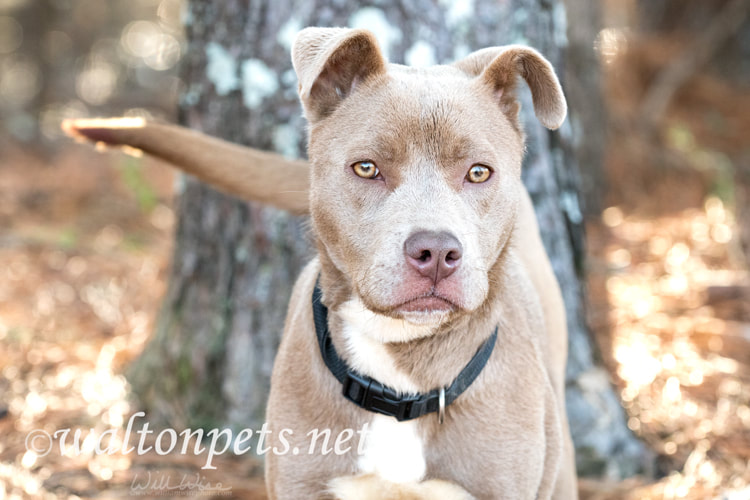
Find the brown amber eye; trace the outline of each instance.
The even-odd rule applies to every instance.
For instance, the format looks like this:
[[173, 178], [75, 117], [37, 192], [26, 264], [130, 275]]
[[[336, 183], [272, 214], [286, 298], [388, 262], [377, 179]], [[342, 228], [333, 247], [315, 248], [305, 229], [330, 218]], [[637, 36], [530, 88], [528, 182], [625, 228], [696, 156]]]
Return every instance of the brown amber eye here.
[[476, 183], [482, 183], [488, 180], [492, 172], [492, 170], [488, 167], [480, 164], [476, 164], [471, 167], [466, 176], [466, 178], [469, 182]]
[[373, 162], [369, 161], [361, 161], [353, 164], [352, 169], [354, 170], [355, 174], [362, 178], [368, 179], [372, 179], [376, 178], [379, 174], [379, 170]]

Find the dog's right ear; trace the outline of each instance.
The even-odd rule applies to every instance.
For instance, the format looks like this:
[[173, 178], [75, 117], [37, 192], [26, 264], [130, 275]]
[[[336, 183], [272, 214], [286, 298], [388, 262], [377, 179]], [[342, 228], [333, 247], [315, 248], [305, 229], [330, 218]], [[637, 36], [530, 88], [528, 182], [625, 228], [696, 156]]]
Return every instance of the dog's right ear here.
[[386, 73], [386, 61], [379, 48], [375, 37], [370, 31], [359, 29], [329, 28], [306, 28], [297, 35], [292, 48], [292, 61], [299, 80], [299, 95], [307, 118], [311, 123], [325, 118], [360, 84], [371, 77]]
[[518, 128], [519, 105], [515, 94], [516, 80], [519, 75], [526, 81], [531, 91], [536, 116], [545, 127], [553, 130], [559, 128], [564, 121], [567, 111], [566, 101], [561, 86], [552, 66], [542, 55], [532, 48], [518, 45], [503, 46], [481, 49], [454, 63], [455, 67], [472, 76], [478, 77], [494, 94], [505, 113]]

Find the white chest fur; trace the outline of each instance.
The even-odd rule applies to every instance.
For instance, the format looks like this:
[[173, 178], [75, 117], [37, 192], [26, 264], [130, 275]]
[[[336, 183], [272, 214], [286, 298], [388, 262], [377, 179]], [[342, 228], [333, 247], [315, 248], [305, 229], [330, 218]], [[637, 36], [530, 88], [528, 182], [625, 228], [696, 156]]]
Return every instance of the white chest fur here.
[[[399, 370], [383, 344], [382, 338], [392, 335], [420, 336], [430, 333], [421, 331], [427, 327], [412, 325], [404, 321], [392, 319], [373, 313], [365, 308], [357, 299], [344, 303], [338, 311], [344, 321], [344, 336], [346, 340], [352, 368], [404, 393], [418, 393], [418, 389], [405, 373]], [[359, 472], [376, 474], [384, 479], [395, 483], [418, 482], [423, 479], [426, 468], [422, 441], [416, 421], [397, 422], [396, 418], [374, 414], [366, 436], [364, 451], [358, 462]]]
[[417, 423], [413, 421], [398, 422], [395, 418], [381, 415], [374, 415], [365, 443], [364, 453], [357, 462], [361, 473], [374, 473], [386, 480], [395, 483], [418, 482], [423, 479], [426, 467], [423, 450], [423, 443], [418, 431]]

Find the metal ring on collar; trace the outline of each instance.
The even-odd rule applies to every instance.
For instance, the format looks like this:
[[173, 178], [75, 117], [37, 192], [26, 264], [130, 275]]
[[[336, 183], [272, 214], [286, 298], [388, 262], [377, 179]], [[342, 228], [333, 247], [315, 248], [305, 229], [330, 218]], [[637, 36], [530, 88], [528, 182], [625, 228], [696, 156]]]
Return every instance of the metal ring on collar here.
[[444, 422], [445, 412], [445, 388], [441, 386], [439, 393], [439, 397], [438, 401], [439, 405], [438, 412], [438, 421], [440, 425]]

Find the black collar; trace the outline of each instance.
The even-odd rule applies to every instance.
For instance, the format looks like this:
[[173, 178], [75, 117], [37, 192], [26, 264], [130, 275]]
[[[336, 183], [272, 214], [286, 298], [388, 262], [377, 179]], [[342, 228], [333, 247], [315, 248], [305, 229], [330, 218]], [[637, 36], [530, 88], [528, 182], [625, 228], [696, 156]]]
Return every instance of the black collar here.
[[497, 336], [497, 326], [494, 332], [482, 345], [473, 357], [449, 386], [433, 390], [426, 394], [409, 394], [403, 395], [366, 375], [360, 374], [349, 368], [337, 353], [331, 340], [327, 322], [328, 311], [321, 301], [321, 290], [316, 282], [312, 297], [314, 321], [321, 354], [327, 367], [343, 386], [343, 396], [365, 410], [394, 417], [399, 421], [411, 420], [432, 412], [439, 412], [441, 422], [444, 408], [449, 405], [471, 385], [485, 366], [493, 350]]

